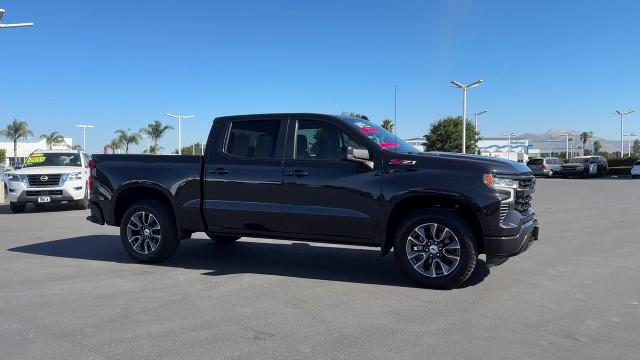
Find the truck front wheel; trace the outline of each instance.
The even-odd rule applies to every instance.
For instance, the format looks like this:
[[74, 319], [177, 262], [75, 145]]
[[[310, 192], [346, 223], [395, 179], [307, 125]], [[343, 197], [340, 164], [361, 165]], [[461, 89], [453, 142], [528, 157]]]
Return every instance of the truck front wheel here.
[[442, 209], [427, 209], [416, 212], [404, 221], [399, 227], [396, 236], [394, 247], [394, 254], [397, 262], [404, 274], [413, 281], [422, 286], [430, 288], [447, 289], [460, 285], [468, 278], [475, 268], [477, 257], [474, 233], [463, 218], [454, 212]]
[[130, 206], [123, 217], [120, 228], [121, 241], [128, 254], [138, 262], [149, 263], [161, 261], [169, 257], [175, 253], [179, 244], [178, 233], [169, 208], [163, 203], [159, 201], [149, 200], [137, 202]]

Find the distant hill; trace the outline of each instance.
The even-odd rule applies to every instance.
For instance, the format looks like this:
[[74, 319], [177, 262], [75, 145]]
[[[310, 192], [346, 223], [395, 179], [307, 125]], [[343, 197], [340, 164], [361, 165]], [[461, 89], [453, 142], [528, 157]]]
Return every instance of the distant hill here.
[[[548, 140], [553, 140], [552, 147], [555, 151], [562, 151], [566, 146], [566, 138], [563, 134], [574, 134], [570, 137], [574, 138], [574, 147], [582, 146], [579, 136], [580, 132], [574, 130], [562, 129], [555, 129], [553, 130], [549, 130], [544, 133], [527, 133], [519, 134], [518, 138], [525, 138], [529, 139], [529, 144], [538, 149], [547, 149], [549, 145]], [[599, 138], [595, 137], [603, 144], [602, 151], [612, 152], [620, 150], [620, 144], [619, 140], [612, 140]], [[591, 148], [591, 140], [589, 140], [586, 145], [587, 149]]]

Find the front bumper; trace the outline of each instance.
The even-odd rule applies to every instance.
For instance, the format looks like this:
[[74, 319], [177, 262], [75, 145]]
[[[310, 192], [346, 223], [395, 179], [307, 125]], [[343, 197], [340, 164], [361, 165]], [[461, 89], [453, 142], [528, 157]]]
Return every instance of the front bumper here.
[[570, 169], [560, 169], [556, 171], [556, 175], [561, 176], [583, 176], [588, 174], [589, 173], [588, 169], [582, 168], [574, 168]]
[[539, 224], [537, 219], [532, 219], [522, 225], [518, 233], [512, 236], [494, 237], [490, 237], [488, 236], [484, 238], [485, 251], [487, 255], [487, 263], [490, 265], [498, 265], [504, 262], [510, 257], [517, 255], [527, 250], [531, 244], [539, 239]]
[[8, 185], [7, 199], [9, 202], [23, 204], [38, 203], [38, 196], [48, 196], [51, 203], [74, 201], [83, 199], [86, 191], [84, 180], [78, 180], [76, 181], [67, 181], [63, 186], [49, 187], [26, 187], [22, 182], [9, 182]]

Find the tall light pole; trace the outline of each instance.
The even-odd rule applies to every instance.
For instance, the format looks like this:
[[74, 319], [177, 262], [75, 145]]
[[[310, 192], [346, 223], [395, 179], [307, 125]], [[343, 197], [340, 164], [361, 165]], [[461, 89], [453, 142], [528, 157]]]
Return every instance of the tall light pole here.
[[572, 135], [568, 133], [566, 134], [558, 134], [561, 136], [565, 136], [566, 138], [566, 149], [565, 156], [568, 161], [569, 155], [569, 136]]
[[484, 80], [477, 80], [473, 82], [468, 84], [463, 84], [459, 82], [455, 81], [451, 81], [451, 84], [463, 90], [463, 110], [462, 114], [463, 119], [462, 134], [462, 153], [466, 155], [466, 126], [467, 104], [467, 89], [469, 89], [480, 85]]
[[638, 135], [634, 133], [631, 133], [623, 135], [628, 137], [628, 153], [630, 157], [631, 155], [631, 138], [635, 136], [637, 136]]
[[147, 140], [147, 154], [150, 154], [150, 139], [148, 135], [144, 134], [141, 135]]
[[619, 115], [620, 117], [620, 124], [621, 144], [621, 158], [625, 157], [624, 156], [624, 116], [628, 114], [630, 114], [634, 112], [634, 110], [624, 112], [617, 109], [615, 113]]
[[[0, 23], [0, 28], [7, 28], [24, 27], [33, 26], [33, 23], [31, 22], [29, 23], [20, 23], [8, 24], [4, 24]], [[0, 9], [0, 21], [1, 21], [6, 11], [4, 9]]]
[[164, 115], [174, 118], [178, 120], [178, 152], [180, 156], [181, 154], [181, 148], [182, 150], [181, 141], [181, 123], [182, 119], [191, 118], [195, 117], [193, 116], [195, 115], [187, 115], [189, 116], [181, 115], [175, 115], [168, 113], [164, 113]]
[[511, 148], [512, 150], [511, 142], [511, 138], [512, 136], [516, 136], [518, 135], [512, 132], [508, 134], [504, 134], [502, 135], [508, 137], [508, 160], [512, 160], [510, 158]]
[[96, 126], [84, 124], [76, 124], [75, 127], [82, 128], [83, 130], [83, 151], [87, 152], [86, 143], [86, 129], [89, 128], [93, 128]]
[[478, 131], [478, 122], [477, 120], [478, 116], [488, 112], [488, 110], [486, 110], [476, 113], [470, 113], [467, 115], [473, 115], [474, 117], [474, 128], [477, 133]]

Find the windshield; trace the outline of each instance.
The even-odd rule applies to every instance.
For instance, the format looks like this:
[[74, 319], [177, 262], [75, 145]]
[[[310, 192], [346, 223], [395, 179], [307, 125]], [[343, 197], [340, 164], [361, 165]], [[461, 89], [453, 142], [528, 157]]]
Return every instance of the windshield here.
[[349, 121], [351, 125], [357, 128], [362, 133], [377, 144], [380, 148], [396, 152], [409, 153], [417, 153], [421, 151], [410, 145], [403, 140], [384, 128], [370, 121], [352, 117], [345, 117], [345, 119]]
[[537, 159], [532, 159], [527, 162], [527, 165], [542, 165], [544, 164], [544, 160], [539, 158]]
[[30, 167], [53, 166], [73, 166], [82, 167], [81, 160], [79, 153], [32, 153], [25, 161], [24, 168]]
[[569, 163], [585, 163], [589, 162], [590, 158], [574, 158], [569, 161]]

